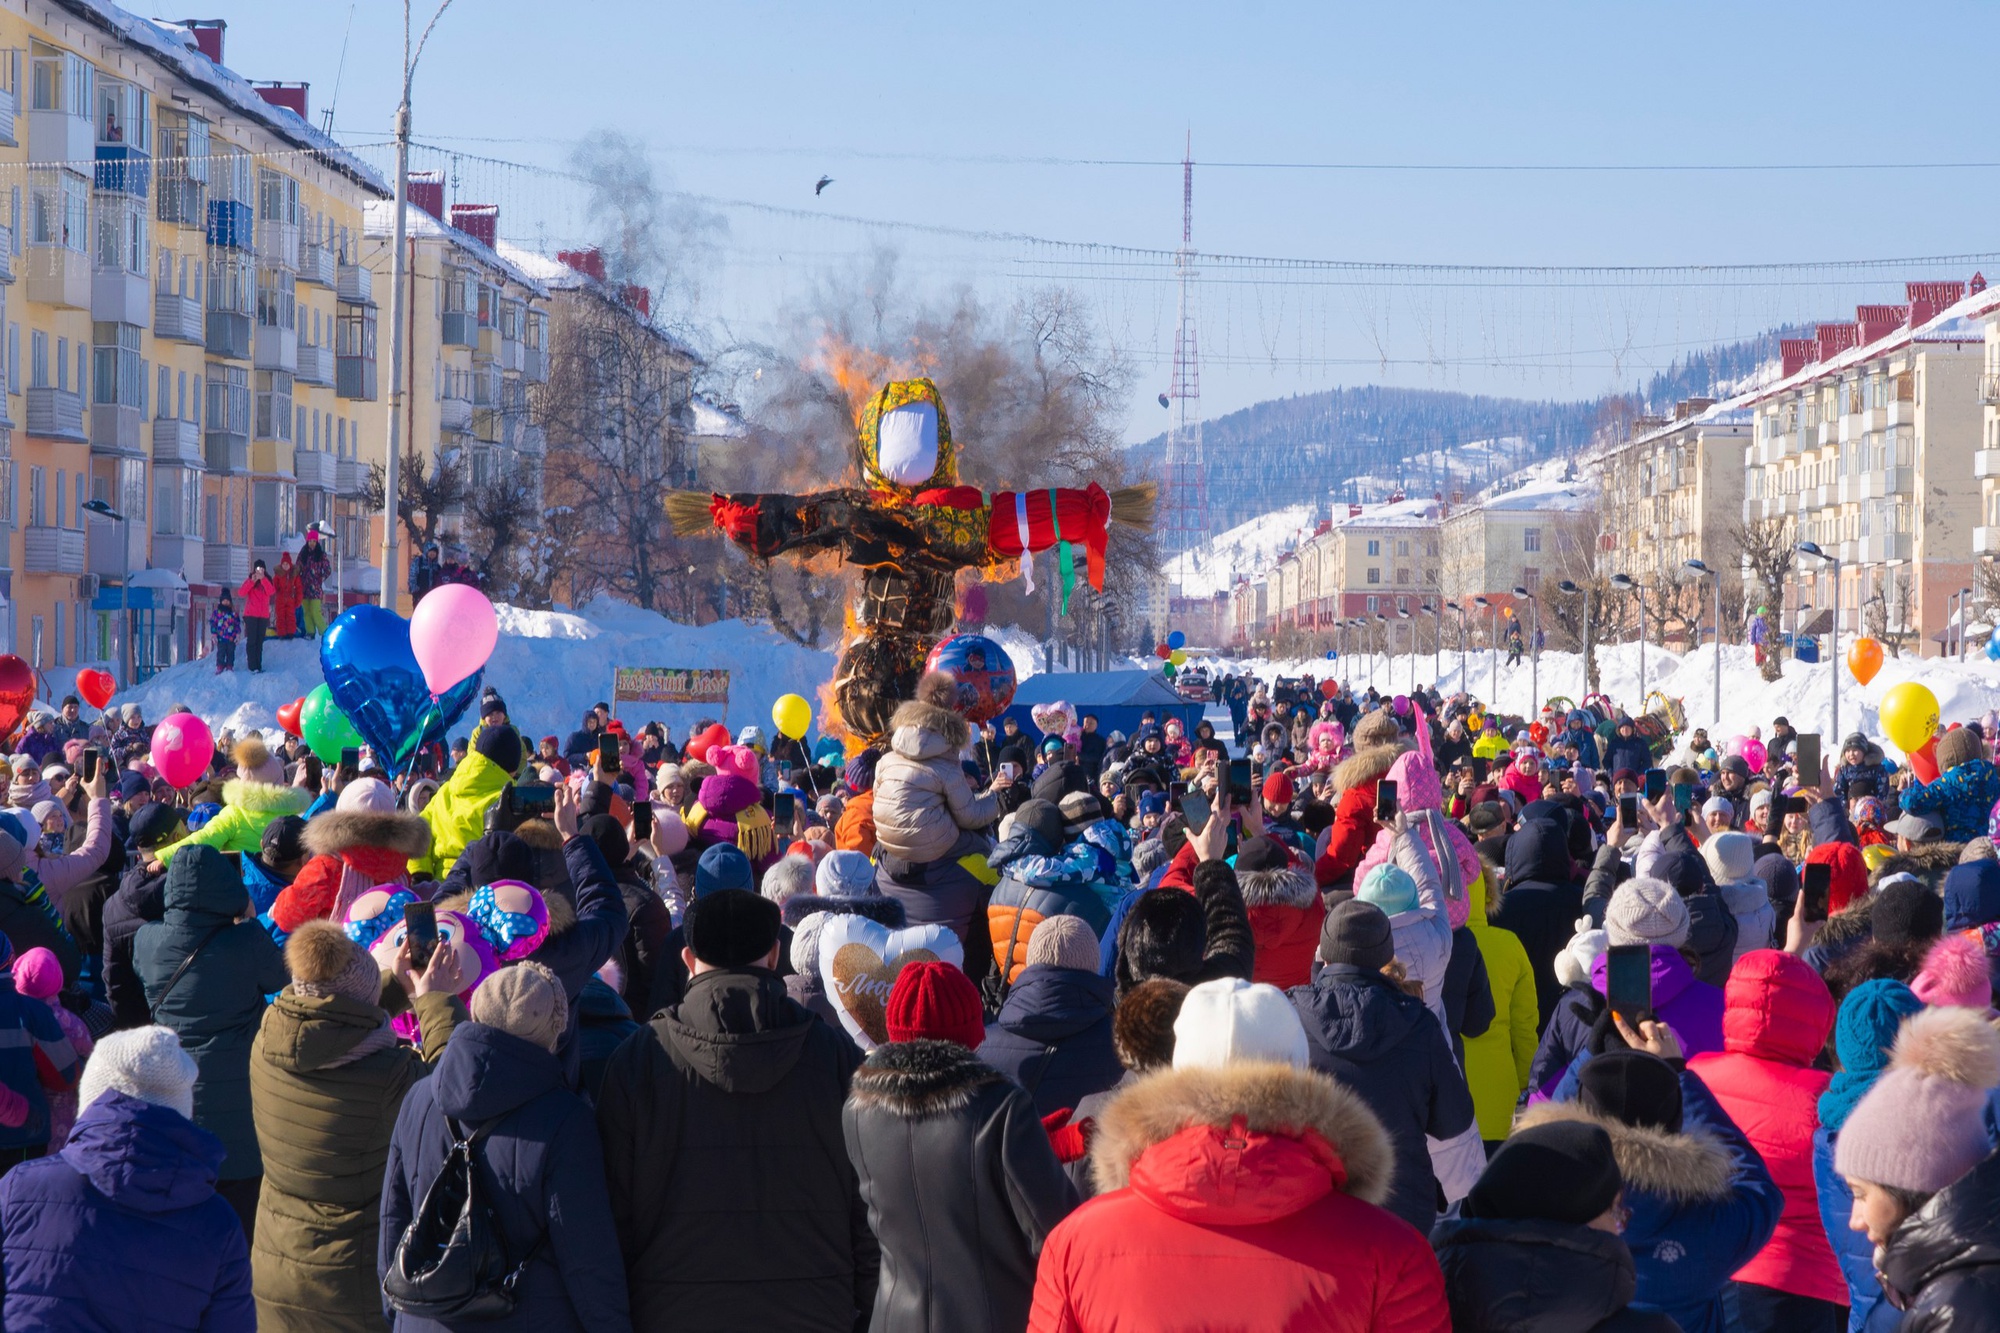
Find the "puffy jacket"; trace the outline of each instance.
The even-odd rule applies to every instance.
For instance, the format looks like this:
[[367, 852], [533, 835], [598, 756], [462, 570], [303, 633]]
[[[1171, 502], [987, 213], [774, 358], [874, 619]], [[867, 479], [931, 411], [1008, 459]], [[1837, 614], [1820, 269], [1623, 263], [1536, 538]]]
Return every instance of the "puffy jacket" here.
[[265, 1170], [258, 1203], [252, 1264], [259, 1327], [264, 1333], [380, 1330], [382, 1302], [369, 1260], [378, 1250], [383, 1170], [398, 1112], [410, 1087], [424, 1076], [465, 1012], [456, 997], [434, 994], [416, 997], [414, 1004], [425, 1045], [424, 1055], [399, 1042], [358, 1053], [361, 1044], [385, 1029], [389, 1016], [378, 1006], [340, 996], [304, 996], [288, 987], [267, 1010], [253, 1048], [250, 1069], [252, 1103]]
[[1016, 828], [1012, 836], [987, 855], [988, 869], [999, 877], [986, 902], [985, 925], [999, 979], [1011, 985], [1026, 966], [1026, 949], [1035, 927], [1050, 916], [1073, 915], [1084, 921], [1102, 941], [1111, 915], [1103, 897], [1095, 887], [1101, 862], [1096, 850], [1079, 842], [1060, 852], [1031, 830]]
[[1092, 972], [1038, 965], [1021, 971], [977, 1053], [982, 1060], [1007, 1076], [1029, 1094], [1039, 1115], [1076, 1107], [1084, 1097], [1115, 1085], [1124, 1073], [1111, 1040], [1115, 990], [1111, 979]]
[[1849, 1315], [1847, 1326], [1849, 1333], [1891, 1333], [1898, 1328], [1901, 1313], [1886, 1301], [1875, 1266], [1875, 1250], [1865, 1233], [1854, 1231], [1848, 1225], [1854, 1198], [1850, 1185], [1833, 1166], [1838, 1132], [1823, 1125], [1815, 1130], [1812, 1148], [1812, 1169], [1821, 1223], [1847, 1288]]
[[276, 585], [270, 578], [254, 574], [238, 588], [236, 596], [243, 616], [268, 619], [272, 616], [273, 601], [277, 591]]
[[223, 785], [223, 810], [191, 835], [156, 852], [157, 859], [168, 864], [187, 846], [208, 846], [224, 852], [255, 853], [261, 851], [263, 832], [271, 822], [283, 816], [303, 814], [312, 799], [310, 792], [302, 788], [275, 785], [234, 777]]
[[1315, 882], [1322, 888], [1336, 887], [1345, 888], [1376, 837], [1379, 826], [1374, 818], [1378, 785], [1402, 751], [1398, 746], [1379, 746], [1360, 751], [1341, 762], [1335, 770], [1335, 787], [1341, 792], [1326, 848], [1315, 864]]
[[1388, 1132], [1395, 1158], [1394, 1182], [1384, 1206], [1423, 1233], [1428, 1231], [1436, 1213], [1436, 1188], [1426, 1136], [1449, 1141], [1474, 1123], [1472, 1096], [1454, 1060], [1442, 1024], [1421, 1000], [1407, 994], [1382, 974], [1342, 963], [1324, 967], [1314, 983], [1289, 992], [1307, 1034], [1311, 1065], [1358, 1092]]
[[[250, 901], [241, 881], [222, 853], [201, 845], [176, 858], [165, 879], [162, 920], [141, 926], [134, 940], [134, 965], [156, 1022], [173, 1030], [200, 1070], [194, 1088], [193, 1120], [221, 1140], [228, 1154], [219, 1167], [224, 1180], [252, 1179], [264, 1171], [253, 1119], [249, 1074], [250, 1054], [269, 996], [289, 981], [282, 957], [265, 929], [253, 919], [239, 920]], [[174, 974], [193, 955], [176, 982]]]
[[1274, 870], [1248, 871], [1237, 869], [1236, 876], [1255, 943], [1252, 980], [1286, 989], [1309, 983], [1326, 908], [1311, 874], [1301, 868], [1288, 867]]
[[1037, 1333], [1100, 1333], [1128, 1329], [1175, 1333], [1228, 1329], [1311, 1329], [1350, 1333], [1443, 1333], [1450, 1328], [1441, 1274], [1423, 1236], [1375, 1206], [1387, 1193], [1395, 1162], [1376, 1119], [1357, 1095], [1323, 1076], [1270, 1064], [1161, 1071], [1120, 1092], [1103, 1113], [1092, 1149], [1092, 1169], [1101, 1192], [1054, 1230], [1041, 1257], [1029, 1327]]
[[80, 1056], [47, 1002], [17, 993], [11, 975], [0, 975], [0, 1084], [26, 1099], [25, 1118], [19, 1126], [0, 1126], [0, 1149], [16, 1150], [47, 1145], [51, 1140], [51, 1109], [47, 1093], [73, 1087], [80, 1068]]
[[84, 1108], [61, 1152], [14, 1166], [0, 1181], [0, 1251], [5, 1268], [4, 1326], [11, 1330], [59, 1330], [63, 1333], [119, 1333], [141, 1329], [163, 1333], [250, 1333], [257, 1328], [246, 1236], [232, 1206], [215, 1192], [216, 1172], [225, 1152], [221, 1143], [176, 1111], [109, 1091]]
[[[1439, 877], [1438, 860], [1419, 844], [1420, 834], [1413, 829], [1396, 835], [1393, 854], [1395, 864], [1409, 875], [1417, 887], [1417, 906], [1390, 916], [1396, 958], [1403, 966], [1409, 980], [1422, 986], [1425, 1002], [1447, 1035], [1452, 1030], [1443, 1000], [1444, 984], [1453, 949], [1452, 931], [1446, 913], [1445, 892]], [[1447, 850], [1443, 857], [1458, 897], [1462, 897], [1456, 860]]]
[[1817, 1099], [1827, 1088], [1831, 1075], [1812, 1068], [1831, 1032], [1837, 1008], [1823, 981], [1801, 959], [1774, 949], [1748, 954], [1733, 973], [1726, 991], [1725, 1050], [1691, 1057], [1687, 1067], [1700, 1076], [1761, 1155], [1785, 1197], [1784, 1212], [1769, 1244], [1736, 1274], [1739, 1280], [1836, 1304], [1846, 1304], [1847, 1287], [1834, 1260], [1819, 1213], [1812, 1168], [1813, 1137], [1818, 1125]]
[[484, 833], [486, 815], [513, 777], [476, 750], [468, 753], [419, 814], [431, 828], [432, 848], [429, 856], [412, 858], [409, 871], [413, 879], [444, 879], [466, 847]]
[[[1726, 1031], [1725, 992], [1698, 980], [1691, 966], [1677, 950], [1665, 945], [1650, 946], [1650, 971], [1654, 1012], [1672, 1029], [1687, 1057], [1724, 1050]], [[1599, 995], [1604, 995], [1607, 960], [1601, 954], [1591, 965], [1592, 986]]]
[[998, 801], [991, 795], [975, 795], [958, 759], [970, 739], [969, 726], [959, 714], [919, 701], [902, 703], [893, 716], [889, 748], [878, 764], [872, 789], [877, 848], [914, 863], [932, 862], [948, 856], [963, 830], [981, 830], [998, 819]]
[[1464, 1036], [1464, 1072], [1474, 1102], [1482, 1139], [1503, 1140], [1509, 1132], [1516, 1103], [1527, 1086], [1537, 1046], [1538, 1003], [1531, 964], [1517, 936], [1487, 919], [1487, 879], [1482, 872], [1468, 887], [1470, 913], [1467, 924], [1482, 955], [1494, 1008], [1494, 1018], [1481, 1034]]
[[1678, 1325], [1664, 1313], [1633, 1305], [1637, 1286], [1633, 1258], [1620, 1236], [1586, 1227], [1539, 1220], [1462, 1218], [1441, 1222], [1430, 1238], [1446, 1281], [1452, 1333], [1677, 1333]]
[[1025, 1328], [1034, 1293], [1037, 1260], [1049, 1232], [1076, 1207], [1077, 1196], [1026, 1093], [953, 1041], [919, 1040], [880, 1045], [854, 1075], [843, 1117], [844, 1138], [882, 1254], [870, 1327], [871, 1333], [996, 1333]]
[[1883, 1282], [1905, 1308], [1900, 1333], [1993, 1333], [2000, 1328], [2000, 1210], [1994, 1206], [2000, 1195], [2000, 1154], [1988, 1158], [1959, 1181], [1947, 1187], [1893, 1231], [1878, 1260]]
[[836, 849], [857, 851], [872, 858], [875, 852], [876, 832], [873, 816], [874, 791], [872, 787], [849, 797], [834, 829]]
[[1568, 943], [1582, 909], [1583, 886], [1575, 880], [1566, 827], [1551, 820], [1531, 820], [1522, 824], [1507, 840], [1505, 860], [1505, 893], [1492, 923], [1515, 934], [1530, 960], [1537, 989], [1540, 1020], [1547, 1022], [1564, 990], [1554, 973], [1554, 959]]
[[1924, 816], [1943, 826], [1943, 841], [1962, 842], [1988, 833], [1990, 815], [1996, 803], [2000, 803], [2000, 769], [1986, 759], [1973, 759], [1942, 774], [1932, 783], [1914, 783], [1902, 792], [1901, 808]]
[[1784, 942], [1776, 936], [1776, 911], [1764, 881], [1756, 877], [1738, 881], [1719, 883], [1715, 892], [1736, 922], [1736, 937], [1732, 952], [1731, 966], [1749, 952], [1779, 946]]
[[[590, 1107], [567, 1088], [556, 1057], [540, 1046], [483, 1024], [467, 1023], [456, 1028], [432, 1075], [411, 1087], [399, 1112], [384, 1169], [377, 1276], [387, 1271], [398, 1243], [449, 1153], [454, 1138], [447, 1116], [466, 1132], [488, 1131], [473, 1151], [500, 1243], [510, 1264], [527, 1264], [515, 1291], [517, 1307], [509, 1317], [458, 1326], [504, 1333], [630, 1333], [625, 1276], [605, 1183], [605, 1163]], [[399, 1333], [448, 1333], [449, 1325], [398, 1313], [393, 1323]]]
[[409, 862], [422, 859], [431, 849], [431, 829], [421, 816], [398, 811], [380, 812], [334, 809], [310, 818], [302, 841], [312, 857], [288, 885], [279, 890], [267, 913], [272, 923], [287, 936], [312, 919], [344, 920], [343, 887], [349, 901], [380, 885], [407, 883]]
[[[85, 838], [75, 849], [61, 854], [45, 853], [36, 842], [21, 848], [19, 861], [11, 865], [6, 858], [0, 858], [0, 876], [26, 884], [39, 881], [57, 905], [67, 910], [71, 907], [72, 891], [89, 879], [102, 867], [111, 850], [113, 803], [110, 798], [93, 798], [89, 801]], [[31, 947], [16, 941], [16, 952]]]
[[1614, 733], [1605, 744], [1605, 759], [1603, 767], [1606, 771], [1615, 772], [1625, 768], [1641, 774], [1654, 766], [1651, 747], [1645, 738], [1635, 733], [1632, 737], [1624, 737]]
[[1736, 1271], [1766, 1244], [1779, 1218], [1784, 1198], [1759, 1155], [1697, 1076], [1685, 1071], [1680, 1074], [1684, 1120], [1679, 1132], [1632, 1125], [1591, 1113], [1575, 1102], [1541, 1104], [1524, 1113], [1521, 1127], [1569, 1118], [1597, 1124], [1609, 1134], [1624, 1186], [1624, 1204], [1631, 1212], [1622, 1236], [1634, 1259], [1638, 1300], [1663, 1310], [1687, 1333], [1722, 1333], [1726, 1326], [1722, 1293]]

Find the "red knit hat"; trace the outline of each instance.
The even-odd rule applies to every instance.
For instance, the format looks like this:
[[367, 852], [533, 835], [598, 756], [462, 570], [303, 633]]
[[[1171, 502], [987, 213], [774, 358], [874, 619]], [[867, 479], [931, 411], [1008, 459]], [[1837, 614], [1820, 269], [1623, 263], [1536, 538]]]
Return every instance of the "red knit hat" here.
[[1262, 797], [1267, 803], [1289, 805], [1295, 796], [1294, 786], [1288, 774], [1281, 770], [1272, 772], [1262, 786]]
[[974, 1050], [983, 1042], [985, 1031], [982, 1003], [976, 987], [957, 966], [941, 961], [919, 961], [902, 966], [894, 983], [886, 1010], [886, 1029], [892, 1043], [923, 1039], [948, 1040]]

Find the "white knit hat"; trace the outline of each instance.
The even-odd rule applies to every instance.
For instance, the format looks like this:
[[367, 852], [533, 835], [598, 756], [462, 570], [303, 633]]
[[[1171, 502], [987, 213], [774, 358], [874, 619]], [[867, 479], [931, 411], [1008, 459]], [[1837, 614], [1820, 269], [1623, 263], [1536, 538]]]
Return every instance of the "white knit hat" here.
[[199, 1071], [174, 1032], [163, 1026], [154, 1025], [110, 1033], [96, 1043], [83, 1069], [77, 1092], [79, 1113], [110, 1090], [172, 1110], [191, 1120], [193, 1108], [193, 1087]]
[[1240, 978], [1225, 978], [1199, 984], [1188, 991], [1175, 1022], [1174, 1068], [1217, 1068], [1245, 1062], [1268, 1061], [1305, 1069], [1309, 1061], [1306, 1036], [1301, 1021], [1286, 995], [1273, 985], [1248, 983]]
[[819, 896], [848, 900], [872, 896], [875, 882], [875, 867], [868, 857], [857, 851], [843, 849], [829, 852], [816, 867], [814, 884]]
[[1733, 883], [1749, 879], [1754, 875], [1758, 840], [1747, 833], [1731, 831], [1714, 835], [1703, 845], [1702, 854], [1715, 880], [1719, 883]]
[[397, 799], [394, 789], [380, 779], [362, 776], [343, 787], [336, 802], [336, 809], [343, 811], [360, 811], [374, 813], [390, 813], [396, 811]]
[[1619, 886], [1614, 893], [1606, 910], [1604, 927], [1611, 945], [1658, 944], [1676, 948], [1687, 942], [1689, 927], [1688, 909], [1685, 902], [1671, 884], [1656, 878], [1636, 877]]
[[1553, 969], [1557, 980], [1567, 988], [1589, 984], [1595, 961], [1609, 951], [1610, 939], [1605, 930], [1597, 928], [1589, 916], [1576, 920], [1574, 934], [1564, 948], [1554, 958]]

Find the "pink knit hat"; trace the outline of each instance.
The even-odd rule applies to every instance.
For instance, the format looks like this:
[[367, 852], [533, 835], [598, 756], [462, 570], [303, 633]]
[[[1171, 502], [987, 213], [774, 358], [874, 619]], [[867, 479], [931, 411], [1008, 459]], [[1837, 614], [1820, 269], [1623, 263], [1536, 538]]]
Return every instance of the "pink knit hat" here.
[[1991, 1010], [1993, 998], [1990, 965], [1980, 937], [1975, 934], [1952, 934], [1938, 940], [1928, 951], [1918, 976], [1909, 984], [1914, 994], [1928, 1006], [1939, 1007], [1953, 1006], [1982, 1011]]
[[1398, 802], [1405, 811], [1441, 810], [1443, 806], [1443, 791], [1433, 763], [1427, 754], [1412, 750], [1400, 755], [1389, 768], [1388, 777], [1398, 784]]
[[64, 976], [60, 961], [48, 948], [36, 947], [23, 952], [13, 961], [12, 972], [16, 991], [23, 995], [39, 999], [47, 999], [62, 991]]
[[1835, 1143], [1835, 1166], [1840, 1175], [1921, 1194], [1932, 1194], [1954, 1183], [1990, 1154], [1983, 1116], [1989, 1090], [2000, 1082], [2000, 1034], [1971, 1008], [1926, 1009], [1906, 1020], [1897, 1036], [1889, 1068], [1850, 1114]]

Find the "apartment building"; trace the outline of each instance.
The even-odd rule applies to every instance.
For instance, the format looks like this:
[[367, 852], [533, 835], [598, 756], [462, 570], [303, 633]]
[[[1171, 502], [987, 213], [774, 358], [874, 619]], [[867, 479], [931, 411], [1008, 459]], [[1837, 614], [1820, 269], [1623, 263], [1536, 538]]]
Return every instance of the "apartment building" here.
[[5, 384], [0, 415], [0, 645], [45, 670], [120, 660], [120, 604], [130, 612], [134, 661], [141, 674], [190, 652], [216, 592], [241, 582], [254, 558], [275, 559], [306, 525], [359, 495], [364, 441], [381, 423], [364, 421], [372, 391], [373, 309], [358, 250], [363, 201], [389, 193], [376, 174], [309, 125], [304, 85], [254, 86], [224, 66], [222, 22], [161, 23], [140, 19], [100, 0], [8, 0], [0, 6], [0, 175], [7, 177], [0, 279]]
[[1935, 654], [1949, 619], [1948, 600], [1972, 581], [1976, 529], [1982, 522], [1981, 492], [1973, 483], [1976, 459], [1991, 411], [1982, 404], [1980, 374], [1986, 362], [1987, 316], [2000, 306], [2000, 296], [1954, 281], [1908, 283], [1906, 304], [1859, 306], [1856, 320], [1818, 325], [1812, 337], [1783, 341], [1782, 379], [1744, 398], [1756, 424], [1747, 452], [1744, 511], [1747, 522], [1784, 521], [1793, 540], [1813, 542], [1839, 559], [1838, 585], [1829, 562], [1802, 558], [1787, 592], [1788, 603], [1835, 610], [1842, 631], [1883, 633], [1904, 640], [1904, 650]]
[[1507, 490], [1488, 492], [1451, 511], [1440, 524], [1441, 588], [1444, 600], [1465, 605], [1470, 598], [1483, 596], [1496, 605], [1511, 606], [1516, 600], [1514, 589], [1521, 586], [1536, 594], [1543, 584], [1587, 574], [1598, 525], [1599, 495], [1595, 484], [1570, 478], [1536, 478]]
[[2000, 303], [1975, 316], [1983, 329], [1983, 367], [1979, 383], [1979, 396], [1982, 418], [1979, 450], [1975, 453], [1974, 474], [1979, 490], [1979, 520], [1973, 531], [1972, 554], [1981, 563], [2000, 556]]
[[1436, 602], [1439, 576], [1438, 526], [1444, 505], [1433, 499], [1397, 499], [1376, 506], [1348, 506], [1343, 516], [1319, 522], [1313, 533], [1296, 547], [1279, 555], [1263, 578], [1263, 600], [1254, 623], [1240, 618], [1248, 611], [1241, 583], [1232, 598], [1232, 616], [1238, 633], [1269, 638], [1285, 632], [1302, 632], [1335, 641], [1347, 621], [1384, 615], [1392, 619], [1413, 616]]
[[1677, 405], [1668, 417], [1639, 417], [1625, 438], [1591, 449], [1585, 460], [1601, 477], [1601, 525], [1594, 544], [1596, 571], [1605, 576], [1623, 573], [1645, 583], [1680, 570], [1690, 559], [1699, 559], [1712, 569], [1734, 571], [1740, 564], [1745, 475], [1744, 452], [1753, 432], [1752, 412], [1740, 403], [1691, 398]]

